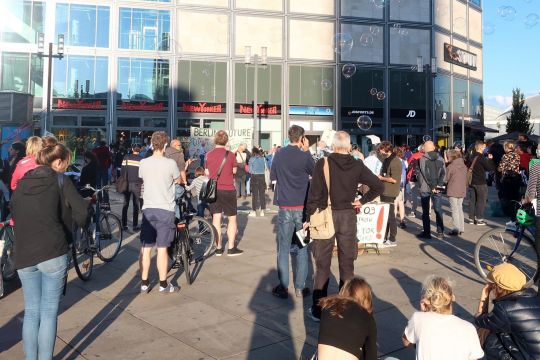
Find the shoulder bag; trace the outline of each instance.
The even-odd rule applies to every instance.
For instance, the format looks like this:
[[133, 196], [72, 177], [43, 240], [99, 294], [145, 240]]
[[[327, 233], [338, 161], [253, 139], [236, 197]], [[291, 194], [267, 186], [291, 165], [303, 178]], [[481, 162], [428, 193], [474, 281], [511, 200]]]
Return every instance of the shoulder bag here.
[[330, 194], [330, 180], [328, 158], [323, 159], [324, 163], [323, 170], [328, 193], [327, 207], [323, 210], [317, 209], [314, 214], [310, 218], [310, 235], [312, 239], [317, 240], [326, 240], [330, 239], [335, 235], [335, 231], [332, 214]]
[[116, 183], [116, 189], [117, 193], [123, 193], [127, 191], [129, 187], [128, 174], [129, 169], [128, 164], [128, 160], [126, 157], [125, 162], [126, 170], [124, 174], [118, 177]]
[[208, 203], [214, 203], [217, 198], [217, 184], [222, 171], [229, 153], [229, 151], [227, 150], [219, 168], [216, 179], [209, 178], [206, 182], [202, 184], [201, 189], [199, 195], [199, 200]]
[[467, 172], [467, 186], [469, 186], [469, 188], [472, 184], [473, 170], [476, 163], [479, 157], [483, 155], [479, 155], [477, 156], [476, 156]]

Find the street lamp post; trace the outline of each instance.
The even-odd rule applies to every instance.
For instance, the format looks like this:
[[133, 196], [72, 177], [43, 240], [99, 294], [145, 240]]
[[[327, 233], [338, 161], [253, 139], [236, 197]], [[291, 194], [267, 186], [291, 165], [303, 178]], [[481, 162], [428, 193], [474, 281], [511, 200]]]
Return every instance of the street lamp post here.
[[461, 105], [462, 127], [462, 148], [464, 152], [466, 152], [465, 135], [465, 119], [464, 112], [465, 102], [465, 98], [462, 98], [461, 101]]
[[53, 54], [53, 44], [54, 43], [50, 42], [48, 48], [48, 52], [46, 55], [44, 52], [44, 33], [39, 33], [38, 38], [38, 51], [37, 56], [41, 58], [48, 58], [48, 67], [47, 90], [47, 102], [46, 119], [43, 128], [43, 133], [47, 132], [47, 125], [50, 121], [51, 103], [51, 98], [52, 68], [52, 59], [57, 58], [62, 59], [64, 55], [64, 34], [58, 34], [57, 54]]
[[261, 56], [255, 53], [252, 60], [251, 53], [251, 46], [245, 46], [245, 57], [244, 62], [247, 67], [252, 66], [254, 69], [254, 92], [253, 109], [253, 113], [254, 129], [252, 139], [253, 137], [253, 142], [252, 146], [258, 146], [260, 139], [260, 123], [259, 125], [260, 118], [258, 112], [257, 98], [258, 96], [258, 69], [260, 64], [264, 69], [267, 65], [267, 47], [261, 47]]

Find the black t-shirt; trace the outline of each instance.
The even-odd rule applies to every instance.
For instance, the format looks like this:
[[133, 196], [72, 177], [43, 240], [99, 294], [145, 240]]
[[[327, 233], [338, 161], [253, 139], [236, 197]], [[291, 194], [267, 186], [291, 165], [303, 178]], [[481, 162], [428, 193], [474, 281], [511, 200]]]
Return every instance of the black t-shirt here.
[[344, 312], [341, 317], [331, 315], [332, 307], [322, 310], [319, 334], [319, 344], [329, 345], [338, 348], [351, 354], [362, 360], [377, 360], [377, 332], [375, 320], [371, 314], [354, 302], [348, 301]]

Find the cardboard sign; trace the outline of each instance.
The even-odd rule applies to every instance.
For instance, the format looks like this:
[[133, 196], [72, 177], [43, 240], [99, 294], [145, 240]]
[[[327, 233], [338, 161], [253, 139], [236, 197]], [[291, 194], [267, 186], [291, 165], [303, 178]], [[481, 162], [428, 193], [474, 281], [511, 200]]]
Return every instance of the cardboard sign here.
[[336, 133], [336, 131], [334, 130], [324, 130], [323, 134], [321, 136], [320, 140], [325, 142], [326, 146], [331, 149], [333, 144], [334, 136]]
[[385, 239], [387, 225], [390, 205], [381, 203], [381, 204], [371, 203], [362, 206], [359, 213], [357, 215], [357, 236], [358, 242], [367, 244], [374, 243], [378, 244], [382, 243]]
[[[214, 148], [214, 136], [218, 129], [201, 128], [197, 127], [190, 127], [189, 152], [190, 156], [198, 155], [202, 144], [205, 144], [205, 151], [208, 152]], [[235, 151], [241, 143], [246, 143], [249, 150], [252, 146], [252, 128], [245, 128], [226, 131], [229, 136], [229, 141], [228, 145], [231, 151]]]

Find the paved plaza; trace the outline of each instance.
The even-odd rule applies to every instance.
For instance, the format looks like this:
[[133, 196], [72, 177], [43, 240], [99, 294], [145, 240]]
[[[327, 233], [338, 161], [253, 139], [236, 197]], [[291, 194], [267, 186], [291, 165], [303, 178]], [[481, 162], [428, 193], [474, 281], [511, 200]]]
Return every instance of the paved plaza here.
[[[287, 301], [271, 296], [271, 287], [277, 283], [276, 260], [276, 209], [262, 218], [250, 218], [243, 210], [239, 215], [239, 247], [246, 252], [240, 257], [212, 257], [193, 271], [194, 283], [190, 286], [186, 285], [184, 274], [170, 272], [170, 279], [182, 287], [178, 294], [164, 295], [158, 294], [155, 268], [150, 278], [153, 289], [149, 294], [139, 295], [138, 257], [139, 241], [137, 234], [127, 233], [120, 254], [112, 263], [96, 265], [92, 280], [85, 283], [78, 279], [73, 269], [69, 270], [67, 292], [61, 304], [55, 353], [56, 359], [178, 359], [187, 360], [218, 359], [306, 359], [314, 353], [317, 341], [318, 327], [306, 314], [312, 300], [290, 297]], [[408, 319], [418, 306], [421, 283], [429, 273], [447, 276], [455, 281], [456, 304], [454, 310], [457, 315], [471, 320], [477, 306], [482, 284], [475, 270], [472, 252], [476, 239], [491, 227], [503, 223], [505, 219], [497, 218], [498, 223], [488, 220], [488, 226], [480, 227], [466, 224], [464, 237], [447, 237], [443, 240], [420, 241], [413, 235], [420, 232], [420, 219], [409, 220], [406, 231], [398, 229], [398, 247], [387, 254], [367, 254], [357, 257], [355, 273], [368, 279], [374, 290], [374, 304], [380, 354], [401, 359], [414, 359], [414, 350], [402, 348], [401, 336]], [[21, 337], [23, 314], [23, 297], [21, 289], [10, 283], [7, 296], [0, 301], [0, 359], [19, 359], [23, 357]], [[120, 199], [115, 194], [112, 198], [113, 210], [120, 211]], [[337, 258], [333, 257], [333, 274], [337, 277]], [[337, 281], [332, 277], [331, 290], [337, 290]], [[247, 209], [247, 201], [239, 201], [239, 207]], [[450, 225], [452, 220], [445, 215], [445, 224]], [[310, 262], [310, 279], [314, 268]]]

